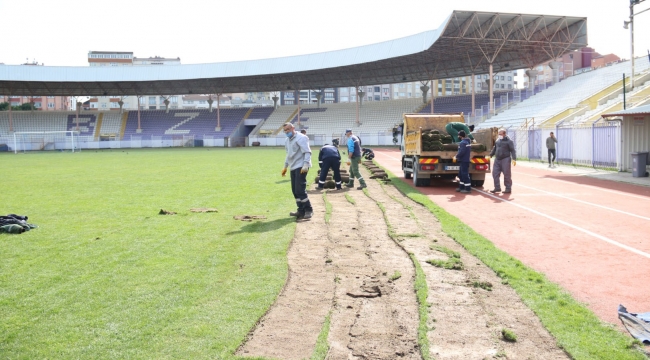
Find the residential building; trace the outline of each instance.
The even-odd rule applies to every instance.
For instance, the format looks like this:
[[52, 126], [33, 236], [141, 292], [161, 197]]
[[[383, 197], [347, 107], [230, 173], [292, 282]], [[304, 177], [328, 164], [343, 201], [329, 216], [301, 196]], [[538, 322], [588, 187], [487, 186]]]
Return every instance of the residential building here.
[[[89, 99], [87, 109], [99, 111], [120, 111], [119, 100], [123, 102], [122, 109], [129, 110], [144, 109], [166, 109], [164, 102], [166, 98], [170, 101], [169, 106], [170, 109], [182, 108], [180, 96], [175, 95], [173, 96], [164, 97], [159, 94], [140, 96], [139, 101], [136, 96], [119, 97], [112, 95], [96, 97]], [[88, 56], [88, 60], [89, 66], [147, 66], [170, 65], [181, 65], [181, 60], [179, 57], [175, 58], [166, 58], [158, 56], [143, 58], [139, 58], [134, 56], [133, 52], [107, 51], [89, 51]]]
[[[0, 102], [9, 102], [11, 106], [19, 106], [25, 103], [33, 102], [35, 110], [43, 111], [70, 110], [70, 97], [62, 96], [18, 96], [0, 95]], [[21, 65], [27, 66], [43, 66], [43, 64], [39, 64], [35, 61], [30, 63], [28, 62]]]

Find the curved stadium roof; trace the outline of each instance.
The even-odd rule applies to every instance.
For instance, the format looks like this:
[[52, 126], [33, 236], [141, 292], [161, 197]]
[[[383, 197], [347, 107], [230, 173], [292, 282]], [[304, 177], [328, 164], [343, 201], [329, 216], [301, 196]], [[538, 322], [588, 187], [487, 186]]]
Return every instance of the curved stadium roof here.
[[0, 94], [37, 96], [72, 95], [103, 96], [197, 94], [232, 92], [280, 91], [291, 89], [312, 89], [381, 84], [455, 77], [488, 73], [488, 66], [492, 61], [494, 72], [528, 68], [587, 45], [587, 19], [582, 17], [459, 11], [454, 11], [438, 29], [402, 38], [364, 46], [314, 54], [269, 59], [203, 64], [160, 66], [89, 67], [63, 67], [0, 65]]

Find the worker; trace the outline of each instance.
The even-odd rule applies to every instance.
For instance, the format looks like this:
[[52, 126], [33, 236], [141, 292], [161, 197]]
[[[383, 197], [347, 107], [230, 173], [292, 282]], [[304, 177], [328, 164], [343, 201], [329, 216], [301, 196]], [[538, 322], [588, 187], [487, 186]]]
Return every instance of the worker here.
[[375, 155], [372, 149], [368, 148], [363, 148], [361, 149], [362, 153], [362, 157], [363, 157], [367, 160], [373, 160], [375, 156]]
[[548, 152], [548, 156], [549, 168], [553, 168], [555, 167], [554, 163], [556, 159], [556, 146], [557, 140], [553, 132], [550, 132], [550, 136], [546, 139], [546, 145]]
[[297, 205], [297, 212], [290, 212], [290, 216], [295, 216], [297, 220], [310, 219], [313, 215], [313, 210], [306, 192], [307, 174], [311, 165], [311, 151], [307, 136], [303, 135], [296, 131], [293, 124], [286, 122], [283, 126], [283, 130], [287, 138], [285, 142], [286, 157], [284, 167], [281, 173], [284, 178], [289, 167], [292, 191]]
[[445, 129], [448, 134], [452, 137], [454, 144], [460, 141], [458, 137], [458, 131], [464, 131], [469, 138], [473, 143], [477, 143], [471, 133], [474, 129], [474, 125], [469, 125], [468, 127], [465, 123], [457, 122], [451, 122], [446, 124]]
[[341, 156], [338, 148], [332, 145], [326, 144], [320, 149], [319, 156], [320, 176], [317, 189], [320, 190], [324, 189], [325, 181], [330, 168], [333, 170], [335, 185], [337, 190], [342, 190], [342, 184], [340, 170]]
[[486, 158], [488, 161], [491, 157], [495, 156], [493, 168], [494, 189], [489, 192], [496, 193], [501, 192], [500, 181], [500, 176], [502, 172], [504, 175], [504, 179], [505, 191], [502, 193], [511, 193], [512, 184], [511, 173], [511, 164], [516, 167], [516, 152], [513, 141], [508, 137], [505, 129], [502, 128], [498, 130], [498, 138], [493, 148], [490, 153]]
[[459, 186], [455, 191], [466, 194], [471, 193], [471, 181], [469, 173], [469, 165], [470, 161], [471, 145], [469, 140], [466, 136], [465, 131], [461, 130], [457, 133], [460, 140], [459, 146], [457, 154], [453, 158], [454, 163], [459, 162]]
[[361, 145], [360, 140], [357, 136], [353, 135], [351, 129], [346, 129], [345, 134], [348, 139], [347, 141], [348, 153], [348, 158], [347, 165], [350, 166], [349, 182], [346, 185], [347, 187], [352, 188], [354, 187], [354, 179], [355, 177], [360, 181], [360, 185], [356, 190], [361, 190], [367, 187], [366, 183], [359, 171], [359, 165], [361, 162]]

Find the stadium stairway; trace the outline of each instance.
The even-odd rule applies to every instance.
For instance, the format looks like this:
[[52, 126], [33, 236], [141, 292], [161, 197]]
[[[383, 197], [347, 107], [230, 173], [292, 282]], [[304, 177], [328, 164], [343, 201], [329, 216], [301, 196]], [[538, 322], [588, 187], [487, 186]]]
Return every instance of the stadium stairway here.
[[103, 120], [104, 113], [102, 112], [100, 112], [97, 117], [97, 122], [95, 127], [94, 136], [94, 140], [97, 141], [99, 140], [99, 137]]
[[294, 116], [297, 111], [297, 105], [284, 105], [286, 106], [281, 106], [274, 110], [261, 126], [250, 135], [266, 135], [277, 134], [281, 126]]
[[[527, 119], [533, 118], [537, 125], [542, 124], [553, 118], [546, 126], [557, 123], [575, 112], [569, 109], [577, 108], [578, 104], [583, 103], [585, 107], [592, 106], [602, 100], [606, 102], [605, 98], [615, 92], [622, 80], [620, 74], [630, 74], [629, 62], [623, 62], [569, 77], [545, 90], [538, 93], [510, 108], [478, 124], [478, 128], [493, 127], [517, 127]], [[641, 79], [645, 76], [649, 68], [648, 57], [639, 57], [637, 61], [636, 71], [643, 73]], [[591, 109], [585, 108], [581, 115]]]

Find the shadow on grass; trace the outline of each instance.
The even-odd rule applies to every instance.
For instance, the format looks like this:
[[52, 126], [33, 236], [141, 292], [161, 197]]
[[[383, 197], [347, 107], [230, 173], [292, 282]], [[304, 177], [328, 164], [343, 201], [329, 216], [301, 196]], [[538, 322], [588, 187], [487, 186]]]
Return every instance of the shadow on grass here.
[[249, 222], [242, 226], [239, 230], [230, 232], [225, 235], [231, 235], [247, 233], [262, 233], [277, 230], [291, 223], [296, 223], [295, 217], [288, 217], [270, 221], [256, 220]]
[[290, 179], [285, 179], [287, 180], [281, 180], [274, 182], [277, 184], [282, 184], [287, 183], [291, 181]]

